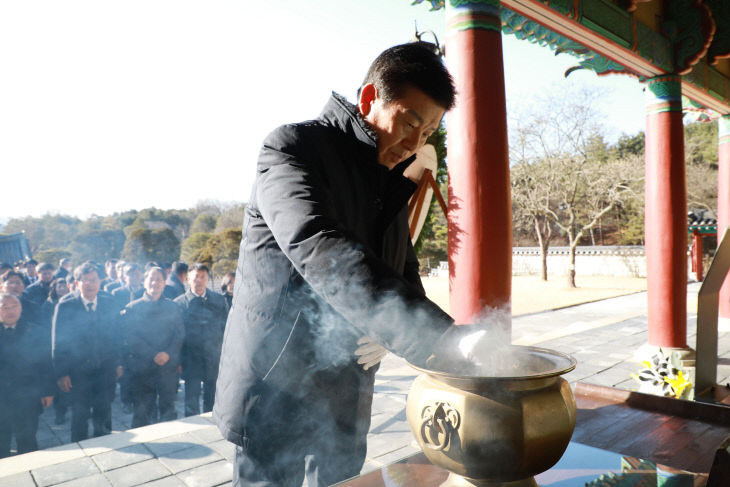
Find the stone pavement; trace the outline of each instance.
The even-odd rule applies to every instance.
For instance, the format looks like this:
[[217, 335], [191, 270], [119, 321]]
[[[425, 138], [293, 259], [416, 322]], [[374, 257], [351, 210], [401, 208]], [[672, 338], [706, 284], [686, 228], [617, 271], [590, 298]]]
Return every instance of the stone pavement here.
[[[69, 439], [68, 422], [60, 427], [53, 424], [53, 412], [49, 409], [42, 417], [39, 441], [46, 450], [0, 460], [0, 486], [129, 486], [142, 484], [154, 487], [177, 486], [210, 486], [231, 484], [233, 446], [221, 438], [207, 415], [125, 431], [73, 444], [63, 444]], [[578, 381], [627, 389], [636, 389], [636, 383], [629, 376], [639, 368], [633, 353], [647, 342], [646, 293], [643, 292], [562, 309], [513, 317], [513, 340], [516, 344], [541, 346], [572, 354], [578, 361], [578, 367], [565, 378], [573, 384]], [[408, 390], [417, 373], [401, 359], [389, 354], [383, 361], [377, 376], [370, 432], [368, 438], [368, 456], [362, 473], [375, 469], [418, 451], [405, 418], [405, 406]], [[730, 330], [720, 330], [719, 341], [718, 383], [725, 384], [730, 380]], [[688, 344], [694, 348], [696, 317], [696, 297], [700, 284], [688, 284]], [[113, 406], [113, 424], [115, 428], [128, 428], [131, 416], [123, 414], [118, 399]]]

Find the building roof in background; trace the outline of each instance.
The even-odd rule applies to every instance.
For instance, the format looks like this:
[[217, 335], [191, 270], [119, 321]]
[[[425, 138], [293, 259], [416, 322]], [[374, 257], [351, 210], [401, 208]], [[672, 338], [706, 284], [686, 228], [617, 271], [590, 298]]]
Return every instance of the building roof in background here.
[[17, 234], [4, 235], [0, 235], [0, 262], [6, 262], [11, 264], [17, 261], [31, 258], [29, 244], [23, 233], [15, 233]]

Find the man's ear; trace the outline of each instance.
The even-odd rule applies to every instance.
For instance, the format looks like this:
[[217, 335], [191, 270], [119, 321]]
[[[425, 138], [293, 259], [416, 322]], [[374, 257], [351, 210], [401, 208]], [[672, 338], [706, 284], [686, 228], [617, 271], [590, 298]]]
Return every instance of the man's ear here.
[[377, 90], [373, 83], [369, 83], [361, 87], [360, 94], [358, 102], [358, 107], [360, 114], [364, 117], [368, 115], [371, 111], [372, 105], [378, 96]]

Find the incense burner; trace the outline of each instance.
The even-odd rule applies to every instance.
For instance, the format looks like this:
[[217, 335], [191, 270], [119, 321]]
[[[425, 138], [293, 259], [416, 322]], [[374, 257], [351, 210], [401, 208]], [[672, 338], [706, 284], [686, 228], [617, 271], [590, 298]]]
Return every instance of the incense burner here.
[[428, 361], [427, 368], [414, 367], [423, 373], [414, 381], [408, 396], [406, 412], [410, 427], [424, 453], [433, 464], [449, 470], [451, 474], [443, 486], [500, 486], [519, 487], [536, 486], [533, 476], [550, 468], [559, 460], [568, 445], [575, 426], [576, 416], [575, 400], [569, 385], [561, 376], [575, 368], [576, 360], [559, 352], [533, 347], [511, 346], [495, 355], [494, 361], [486, 366], [457, 370], [446, 360], [437, 356]]

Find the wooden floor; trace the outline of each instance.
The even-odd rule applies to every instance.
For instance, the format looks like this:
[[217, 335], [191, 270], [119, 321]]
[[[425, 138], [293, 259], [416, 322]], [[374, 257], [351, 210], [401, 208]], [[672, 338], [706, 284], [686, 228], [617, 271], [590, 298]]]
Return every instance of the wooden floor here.
[[708, 473], [718, 448], [730, 434], [730, 407], [720, 405], [678, 400], [587, 384], [577, 383], [575, 393], [578, 410], [576, 429], [572, 437], [573, 441], [697, 473]]

